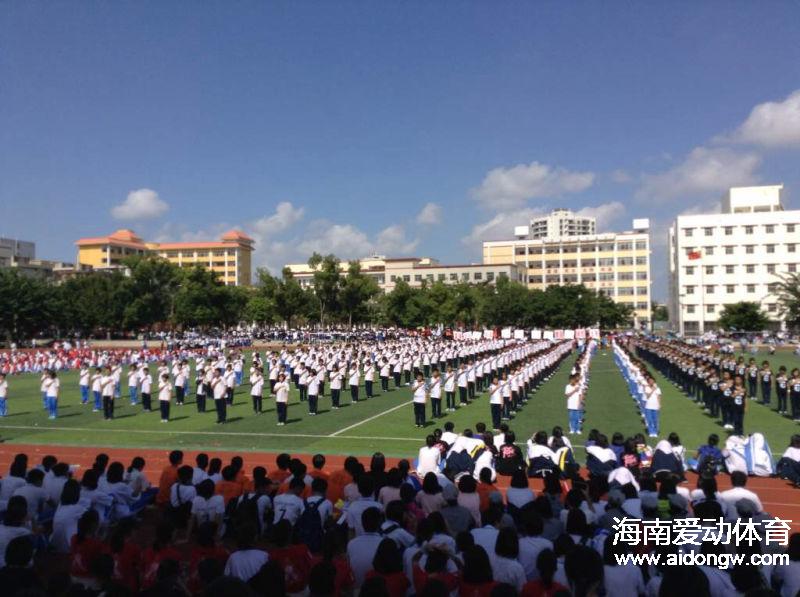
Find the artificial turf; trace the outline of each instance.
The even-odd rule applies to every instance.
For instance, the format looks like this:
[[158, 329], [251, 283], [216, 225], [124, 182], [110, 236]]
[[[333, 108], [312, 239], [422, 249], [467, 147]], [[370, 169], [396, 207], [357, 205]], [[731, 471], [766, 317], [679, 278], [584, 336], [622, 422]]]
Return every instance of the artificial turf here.
[[[264, 414], [253, 415], [247, 385], [237, 388], [234, 406], [228, 410], [228, 424], [216, 425], [212, 404], [206, 413], [197, 413], [192, 396], [182, 408], [172, 404], [171, 422], [162, 425], [158, 412], [144, 413], [140, 406], [131, 407], [123, 386], [123, 397], [117, 401], [114, 421], [103, 421], [101, 413], [93, 413], [91, 405], [81, 406], [76, 372], [61, 373], [61, 392], [58, 420], [48, 420], [39, 392], [39, 375], [26, 374], [9, 377], [8, 417], [0, 419], [0, 438], [6, 442], [36, 444], [164, 448], [179, 447], [200, 449], [280, 451], [337, 454], [370, 454], [378, 450], [390, 456], [414, 456], [427, 433], [451, 420], [458, 431], [490, 420], [487, 393], [480, 395], [474, 402], [437, 420], [429, 419], [425, 429], [414, 428], [410, 391], [406, 386], [351, 406], [347, 390], [342, 392], [342, 409], [331, 411], [329, 393], [320, 399], [319, 415], [311, 418], [294, 389], [290, 396], [288, 426], [277, 427], [273, 398], [264, 398]], [[571, 436], [579, 460], [583, 455], [582, 445], [589, 429], [596, 428], [610, 436], [616, 430], [627, 436], [645, 429], [609, 350], [600, 350], [592, 361], [583, 436]], [[563, 392], [573, 357], [568, 357], [550, 380], [543, 384], [510, 423], [520, 443], [540, 429], [550, 431], [554, 425], [567, 426]], [[690, 451], [703, 442], [714, 431], [724, 438], [728, 432], [662, 377], [656, 375], [663, 392], [661, 435], [676, 431]], [[747, 432], [762, 431], [775, 452], [781, 452], [791, 436], [800, 426], [762, 405], [750, 402], [744, 425]], [[790, 368], [800, 365], [800, 359], [787, 352], [768, 357], [774, 368], [783, 363]]]

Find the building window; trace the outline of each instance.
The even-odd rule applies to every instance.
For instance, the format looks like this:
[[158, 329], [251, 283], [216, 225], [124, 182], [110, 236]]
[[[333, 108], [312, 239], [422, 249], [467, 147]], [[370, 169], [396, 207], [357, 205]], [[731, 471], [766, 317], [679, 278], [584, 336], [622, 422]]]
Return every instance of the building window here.
[[706, 285], [706, 293], [709, 294], [714, 294], [715, 289], [715, 285]]
[[794, 273], [797, 271], [796, 264], [792, 263], [788, 264], [788, 270], [790, 273]]
[[458, 274], [454, 273], [451, 273], [450, 276], [450, 280], [453, 281], [457, 281], [458, 279]]
[[633, 249], [633, 247], [632, 243], [628, 242], [622, 242], [617, 244], [617, 250], [622, 251], [629, 251]]
[[647, 280], [648, 278], [647, 272], [636, 272], [636, 279], [639, 280]]
[[767, 244], [766, 247], [766, 252], [770, 254], [775, 253], [775, 245], [773, 244]]
[[787, 224], [787, 232], [792, 233], [795, 231], [795, 224]]
[[421, 282], [422, 280], [422, 275], [421, 275], [417, 274], [419, 275], [414, 275], [414, 281], [417, 282]]
[[751, 294], [755, 293], [756, 289], [756, 285], [752, 284], [748, 284], [747, 286], [746, 284], [746, 289], [747, 293]]
[[725, 268], [725, 273], [728, 274], [734, 274], [735, 272], [735, 266], [733, 265], [726, 265]]
[[765, 267], [767, 267], [767, 273], [772, 274], [774, 274], [776, 271], [776, 265], [774, 264], [769, 264]]
[[714, 236], [713, 235], [713, 228], [711, 227], [708, 227], [704, 228], [704, 233], [706, 237]]
[[596, 261], [598, 261], [598, 265], [601, 267], [606, 267], [615, 265], [614, 264], [614, 259], [612, 258], [600, 258]]
[[647, 242], [645, 241], [636, 241], [635, 246], [636, 250], [646, 250], [647, 246]]
[[437, 281], [444, 282], [446, 279], [446, 275], [444, 274], [438, 274], [437, 279], [439, 280]]
[[524, 255], [526, 254], [526, 250], [525, 247], [518, 247], [516, 248], [515, 249], [515, 255]]
[[474, 275], [474, 280], [482, 280], [483, 277], [481, 272], [475, 272]]
[[461, 277], [462, 281], [467, 282], [469, 281], [469, 273], [467, 272], [463, 272], [461, 275]]
[[728, 236], [732, 235], [733, 231], [733, 227], [731, 226], [727, 226], [725, 227], [724, 228], [724, 233], [727, 237]]
[[715, 305], [711, 304], [707, 304], [709, 305], [706, 305], [706, 313], [713, 314], [715, 311]]
[[411, 278], [410, 279], [410, 275], [403, 275], [403, 280], [406, 282], [410, 282]]
[[705, 273], [709, 275], [715, 274], [714, 273], [714, 266], [705, 266]]
[[693, 235], [693, 229], [691, 228], [686, 228], [685, 230], [684, 228], [684, 233], [685, 237], [692, 237]]
[[744, 267], [746, 267], [746, 273], [750, 274], [755, 273], [755, 265], [753, 264], [748, 264]]
[[712, 246], [708, 246], [704, 248], [704, 251], [707, 256], [711, 256], [714, 255], [714, 247]]
[[752, 235], [754, 231], [754, 226], [750, 225], [751, 226], [745, 226], [745, 234], [750, 235]]
[[618, 265], [622, 266], [626, 266], [633, 265], [634, 261], [633, 258], [629, 257], [619, 257], [617, 260]]
[[747, 245], [746, 244], [745, 249], [746, 254], [753, 254], [755, 246], [753, 245]]
[[791, 253], [795, 253], [796, 251], [796, 244], [787, 244], [787, 252]]
[[770, 293], [776, 293], [778, 289], [778, 284], [776, 283], [771, 283], [767, 286], [769, 294]]
[[765, 225], [765, 232], [769, 234], [774, 233], [774, 230], [775, 226], [773, 225]]
[[687, 266], [685, 267], [686, 275], [693, 275], [694, 273], [694, 266]]
[[777, 311], [777, 305], [773, 303], [771, 303], [767, 305], [767, 311], [771, 313], [773, 313]]
[[688, 315], [689, 314], [694, 314], [695, 312], [695, 305], [687, 305], [686, 307]]
[[[528, 277], [528, 282], [532, 284], [540, 284], [544, 281], [543, 280], [542, 276], [533, 275]], [[487, 278], [488, 279], [490, 280], [494, 278]]]
[[426, 275], [426, 280], [430, 281], [432, 282], [434, 278], [434, 275], [431, 273], [430, 273]]
[[725, 253], [726, 255], [730, 255], [734, 254], [734, 246], [725, 246]]
[[733, 294], [735, 291], [735, 285], [726, 285], [726, 292], [729, 294]]
[[635, 258], [635, 261], [636, 265], [646, 265], [647, 263], [647, 259], [649, 259], [645, 256], [639, 256]]
[[695, 285], [687, 285], [685, 288], [685, 292], [687, 295], [691, 295], [694, 294], [695, 287], [693, 286]]
[[494, 272], [487, 272], [487, 281], [493, 281], [495, 276]]
[[396, 275], [390, 275], [390, 280], [391, 282], [395, 282], [396, 280]]

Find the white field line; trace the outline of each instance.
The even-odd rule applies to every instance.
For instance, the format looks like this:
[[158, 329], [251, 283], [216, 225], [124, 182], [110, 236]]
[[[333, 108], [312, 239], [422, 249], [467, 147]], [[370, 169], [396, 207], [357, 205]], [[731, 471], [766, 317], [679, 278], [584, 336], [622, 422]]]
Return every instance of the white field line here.
[[408, 401], [391, 408], [378, 414], [360, 421], [331, 434], [327, 437], [340, 437], [340, 433], [341, 434], [349, 430], [364, 424], [406, 406], [413, 404], [413, 401]]
[[[351, 428], [349, 427], [332, 435], [318, 434], [284, 433], [242, 432], [208, 431], [186, 431], [162, 429], [151, 430], [133, 429], [113, 429], [114, 432], [118, 432], [145, 435], [185, 435], [261, 437], [289, 437], [325, 439], [333, 438], [338, 439], [366, 440], [379, 441], [383, 440], [398, 441], [412, 441], [418, 443], [425, 441], [419, 438], [399, 437], [349, 436], [339, 435], [337, 434]], [[28, 426], [0, 425], [0, 432], [4, 429], [10, 429], [36, 431], [97, 432], [98, 428], [72, 427], [50, 427]]]

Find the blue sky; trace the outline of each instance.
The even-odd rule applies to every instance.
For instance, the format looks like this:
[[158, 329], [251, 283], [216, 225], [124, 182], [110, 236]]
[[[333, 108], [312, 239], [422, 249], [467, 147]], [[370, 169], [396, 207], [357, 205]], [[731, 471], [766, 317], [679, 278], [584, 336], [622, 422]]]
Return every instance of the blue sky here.
[[352, 258], [370, 252], [430, 255], [451, 263], [480, 260], [480, 240], [502, 238], [530, 215], [561, 205], [597, 214], [604, 230], [627, 229], [634, 217], [651, 217], [655, 237], [654, 288], [657, 299], [666, 294], [665, 227], [671, 218], [683, 211], [712, 209], [725, 187], [737, 184], [784, 182], [787, 205], [800, 209], [800, 45], [797, 34], [800, 5], [790, 2], [557, 3], [553, 2], [8, 2], [0, 4], [0, 234], [37, 241], [40, 257], [74, 260], [74, 240], [129, 226], [148, 239], [215, 238], [228, 227], [242, 227], [258, 240], [257, 262], [275, 271], [286, 261], [305, 260], [314, 249]]

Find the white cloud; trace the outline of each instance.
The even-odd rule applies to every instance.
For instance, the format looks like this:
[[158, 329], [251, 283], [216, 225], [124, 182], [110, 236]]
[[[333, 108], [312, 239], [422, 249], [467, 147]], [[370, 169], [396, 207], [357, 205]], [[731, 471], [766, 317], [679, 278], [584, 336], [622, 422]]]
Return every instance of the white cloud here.
[[800, 90], [796, 90], [782, 101], [758, 104], [753, 108], [748, 117], [730, 136], [720, 138], [716, 141], [727, 141], [760, 145], [766, 147], [781, 147], [800, 146]]
[[626, 208], [624, 204], [618, 201], [614, 201], [596, 206], [587, 206], [575, 212], [579, 215], [585, 217], [594, 217], [597, 221], [597, 228], [598, 232], [602, 232], [608, 230], [613, 222], [625, 213]]
[[670, 169], [658, 174], [647, 174], [643, 176], [641, 185], [637, 192], [637, 197], [644, 200], [679, 198], [690, 198], [699, 194], [719, 193], [733, 186], [758, 183], [759, 177], [756, 171], [761, 162], [760, 156], [753, 152], [739, 152], [725, 147], [711, 148], [701, 146], [693, 149], [682, 162]]
[[625, 184], [631, 182], [633, 179], [631, 175], [627, 171], [623, 169], [616, 169], [611, 173], [611, 177], [612, 181], [621, 184]]
[[442, 210], [440, 205], [429, 201], [416, 216], [416, 223], [424, 225], [433, 225], [438, 224], [441, 220]]
[[255, 230], [270, 234], [281, 232], [289, 228], [301, 220], [305, 213], [304, 207], [295, 207], [291, 202], [285, 201], [279, 203], [276, 207], [275, 213], [256, 220], [252, 225]]
[[415, 250], [419, 243], [419, 239], [408, 239], [403, 225], [392, 225], [380, 231], [377, 235], [374, 244], [374, 251], [389, 256], [406, 256]]
[[521, 164], [508, 168], [498, 167], [488, 172], [479, 187], [472, 189], [473, 197], [489, 209], [509, 209], [521, 207], [529, 199], [560, 196], [569, 193], [578, 193], [588, 188], [594, 183], [594, 174], [590, 172], [577, 172], [551, 166], [534, 161], [529, 164]]
[[123, 220], [143, 220], [156, 218], [164, 214], [169, 209], [169, 205], [159, 197], [158, 193], [151, 189], [143, 188], [130, 192], [122, 203], [113, 207], [110, 214], [116, 219]]

